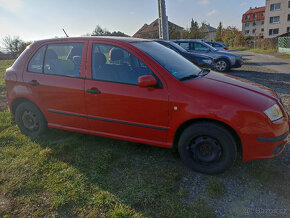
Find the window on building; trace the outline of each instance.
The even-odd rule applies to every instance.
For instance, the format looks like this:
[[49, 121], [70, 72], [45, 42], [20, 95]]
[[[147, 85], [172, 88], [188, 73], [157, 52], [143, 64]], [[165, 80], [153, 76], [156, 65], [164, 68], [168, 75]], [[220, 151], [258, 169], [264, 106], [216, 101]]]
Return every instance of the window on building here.
[[261, 25], [264, 25], [264, 21], [263, 22], [262, 20]]
[[290, 8], [290, 1], [288, 1], [288, 8]]
[[256, 26], [256, 21], [254, 21], [253, 24], [253, 26]]
[[290, 32], [290, 27], [287, 27], [287, 33]]
[[245, 35], [249, 34], [249, 30], [245, 30]]
[[255, 12], [253, 16], [255, 18], [257, 18], [257, 14]]
[[281, 4], [279, 3], [275, 3], [277, 4], [271, 4], [270, 7], [270, 11], [273, 11], [280, 10], [280, 8]]
[[266, 16], [265, 15], [264, 11], [262, 14], [262, 17]]
[[262, 27], [261, 32], [264, 32], [264, 28], [263, 29]]
[[250, 25], [251, 24], [247, 22], [246, 24], [245, 22], [245, 27], [249, 27]]
[[290, 14], [288, 14], [288, 21], [290, 21]]
[[279, 29], [277, 28], [275, 29], [269, 29], [269, 34], [270, 36], [279, 34]]
[[256, 33], [256, 29], [254, 29], [253, 28], [252, 33]]
[[250, 15], [246, 15], [246, 20], [250, 19]]
[[276, 16], [274, 17], [270, 17], [270, 23], [272, 24], [281, 22], [280, 21], [280, 16]]

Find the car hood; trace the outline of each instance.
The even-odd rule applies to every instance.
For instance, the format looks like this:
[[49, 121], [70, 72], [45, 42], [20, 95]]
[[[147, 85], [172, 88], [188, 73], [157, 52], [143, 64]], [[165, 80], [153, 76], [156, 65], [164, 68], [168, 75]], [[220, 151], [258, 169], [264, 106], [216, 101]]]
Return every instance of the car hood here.
[[203, 77], [199, 79], [191, 80], [185, 82], [186, 85], [196, 89], [197, 88], [202, 91], [209, 93], [213, 97], [219, 97], [231, 99], [235, 101], [238, 101], [244, 104], [251, 105], [259, 105], [259, 109], [266, 109], [264, 108], [270, 106], [274, 103], [272, 102], [277, 100], [277, 94], [272, 90], [266, 87], [244, 79], [212, 71], [210, 73]]

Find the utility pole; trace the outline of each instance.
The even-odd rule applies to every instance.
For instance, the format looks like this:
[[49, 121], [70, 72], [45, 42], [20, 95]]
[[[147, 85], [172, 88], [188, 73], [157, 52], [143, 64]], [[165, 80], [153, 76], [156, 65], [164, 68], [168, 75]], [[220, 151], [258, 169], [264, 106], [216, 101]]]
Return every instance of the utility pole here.
[[158, 0], [159, 17], [159, 37], [160, 39], [169, 40], [168, 25], [168, 16], [167, 18], [166, 13], [165, 0]]

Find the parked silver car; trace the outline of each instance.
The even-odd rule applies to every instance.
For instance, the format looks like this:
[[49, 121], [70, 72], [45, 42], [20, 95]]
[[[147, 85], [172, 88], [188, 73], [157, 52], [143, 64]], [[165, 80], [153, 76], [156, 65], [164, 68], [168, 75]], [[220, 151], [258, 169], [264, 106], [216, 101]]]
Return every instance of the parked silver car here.
[[237, 54], [234, 54], [230, 52], [217, 50], [217, 49], [202, 41], [203, 40], [191, 39], [184, 39], [182, 40], [174, 40], [172, 41], [176, 43], [182, 47], [186, 50], [195, 54], [204, 54], [213, 58], [217, 60], [215, 68], [216, 70], [221, 72], [225, 72], [231, 69], [232, 68], [238, 68], [242, 66], [243, 62], [241, 56]]

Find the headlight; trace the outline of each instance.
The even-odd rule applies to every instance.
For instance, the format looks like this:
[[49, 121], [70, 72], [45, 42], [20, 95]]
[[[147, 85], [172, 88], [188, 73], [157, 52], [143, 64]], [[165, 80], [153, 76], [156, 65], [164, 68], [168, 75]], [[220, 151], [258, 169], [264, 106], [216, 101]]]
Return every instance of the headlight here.
[[277, 104], [275, 104], [263, 112], [269, 117], [269, 118], [272, 122], [273, 121], [277, 120], [283, 117], [283, 114], [280, 108]]
[[213, 62], [212, 60], [208, 59], [202, 59], [202, 61], [206, 63], [211, 65]]

